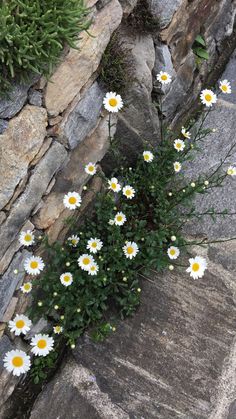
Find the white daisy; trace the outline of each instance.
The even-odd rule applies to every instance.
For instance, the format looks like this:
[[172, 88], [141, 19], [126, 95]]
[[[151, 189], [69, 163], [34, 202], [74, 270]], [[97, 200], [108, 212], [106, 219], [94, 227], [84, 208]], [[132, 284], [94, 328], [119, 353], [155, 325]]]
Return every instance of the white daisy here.
[[34, 355], [43, 356], [47, 356], [53, 349], [54, 341], [53, 337], [49, 337], [49, 335], [45, 334], [37, 334], [31, 339], [31, 343], [30, 344], [32, 347], [31, 351], [32, 351]]
[[149, 151], [144, 151], [143, 154], [144, 161], [148, 163], [152, 162], [154, 157], [153, 153]]
[[177, 139], [174, 141], [174, 147], [179, 153], [179, 151], [183, 151], [185, 147], [185, 144], [183, 140]]
[[212, 91], [208, 89], [205, 89], [201, 92], [200, 96], [201, 102], [208, 107], [211, 107], [212, 105], [212, 104], [216, 103], [217, 99], [216, 94]]
[[121, 190], [121, 186], [118, 182], [118, 179], [114, 177], [112, 178], [110, 178], [112, 179], [108, 181], [109, 187], [107, 187], [117, 193], [118, 192]]
[[167, 253], [170, 259], [177, 259], [180, 253], [179, 249], [178, 248], [174, 246], [170, 246], [167, 251]]
[[231, 86], [229, 81], [225, 79], [226, 80], [220, 81], [220, 83], [219, 87], [222, 92], [226, 94], [230, 94], [231, 92]]
[[227, 174], [230, 176], [235, 176], [236, 174], [236, 167], [230, 166], [227, 170]]
[[4, 364], [4, 366], [7, 370], [8, 372], [12, 372], [14, 376], [19, 376], [29, 371], [31, 365], [30, 356], [25, 353], [24, 351], [20, 350], [11, 350], [5, 354], [5, 356], [3, 360]]
[[59, 334], [62, 333], [63, 329], [63, 327], [58, 325], [56, 326], [55, 327], [54, 325], [53, 330], [55, 334]]
[[92, 275], [97, 275], [98, 271], [99, 271], [99, 267], [97, 263], [93, 263], [88, 269], [88, 274], [94, 276]]
[[103, 242], [99, 239], [95, 238], [90, 238], [92, 239], [88, 240], [87, 247], [86, 247], [90, 252], [95, 254], [96, 253], [100, 250], [101, 250], [102, 246], [103, 246]]
[[69, 243], [72, 247], [76, 247], [79, 242], [80, 239], [79, 236], [75, 235], [70, 236], [68, 239], [67, 239]]
[[45, 265], [41, 257], [37, 256], [33, 256], [28, 258], [27, 258], [24, 263], [24, 268], [27, 273], [33, 275], [38, 275], [44, 269]]
[[67, 272], [65, 273], [63, 273], [60, 277], [60, 281], [62, 284], [63, 285], [67, 287], [68, 286], [72, 284], [73, 282], [73, 277], [71, 273]]
[[106, 95], [103, 101], [104, 106], [107, 111], [114, 113], [114, 112], [118, 112], [123, 106], [123, 102], [121, 96], [113, 92], [108, 92], [110, 93], [106, 93]]
[[114, 225], [115, 221], [112, 219], [111, 218], [108, 222], [109, 225]]
[[19, 240], [21, 244], [25, 246], [29, 246], [33, 244], [35, 240], [34, 233], [33, 235], [32, 231], [28, 230], [26, 231], [24, 231], [20, 233], [20, 235]]
[[87, 254], [82, 254], [78, 259], [78, 263], [82, 270], [88, 271], [91, 265], [95, 263], [94, 259], [91, 255]]
[[85, 167], [85, 172], [90, 175], [94, 175], [96, 172], [96, 166], [95, 164], [90, 162], [91, 163], [88, 163]]
[[126, 242], [126, 244], [122, 247], [124, 253], [126, 257], [127, 258], [131, 259], [135, 257], [137, 254], [139, 250], [139, 249], [136, 243], [134, 242]]
[[76, 192], [69, 192], [68, 194], [64, 196], [63, 202], [65, 207], [71, 210], [77, 209], [76, 208], [81, 206], [81, 196]]
[[31, 282], [27, 282], [23, 284], [20, 288], [20, 290], [24, 293], [30, 293], [32, 289], [32, 284]]
[[24, 335], [29, 331], [32, 324], [31, 320], [28, 317], [24, 315], [19, 315], [17, 314], [13, 320], [9, 321], [9, 323], [8, 324], [11, 332], [14, 332], [15, 335], [18, 336], [21, 334], [25, 334]]
[[182, 126], [181, 132], [184, 137], [188, 139], [192, 138], [191, 137], [191, 133], [189, 131], [185, 131], [187, 130], [183, 127]]
[[134, 188], [129, 185], [128, 185], [124, 187], [123, 186], [122, 193], [123, 191], [123, 195], [125, 195], [127, 199], [132, 199], [134, 197], [135, 193], [135, 192]]
[[182, 166], [181, 163], [180, 163], [176, 161], [176, 162], [173, 163], [174, 168], [175, 172], [179, 172], [180, 171]]
[[162, 84], [169, 84], [171, 81], [171, 77], [167, 72], [159, 71], [161, 72], [156, 75], [158, 76], [156, 76], [158, 81]]
[[191, 274], [189, 275], [195, 279], [201, 278], [204, 274], [204, 272], [207, 267], [207, 263], [205, 259], [199, 256], [194, 257], [196, 258], [191, 258], [189, 259], [190, 267], [185, 270]]
[[127, 220], [125, 214], [121, 212], [118, 212], [115, 216], [114, 221], [115, 225], [122, 226]]

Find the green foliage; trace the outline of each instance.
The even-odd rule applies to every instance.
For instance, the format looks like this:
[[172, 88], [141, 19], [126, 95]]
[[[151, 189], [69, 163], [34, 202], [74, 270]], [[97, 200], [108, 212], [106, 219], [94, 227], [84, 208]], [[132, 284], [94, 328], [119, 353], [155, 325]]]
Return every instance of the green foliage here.
[[[220, 186], [228, 174], [220, 170], [227, 158], [231, 157], [234, 144], [216, 170], [207, 176], [200, 175], [192, 182], [185, 180], [182, 170], [178, 174], [174, 170], [174, 162], [179, 161], [183, 166], [186, 161], [192, 161], [197, 152], [201, 150], [201, 143], [211, 130], [203, 128], [203, 123], [209, 111], [203, 114], [202, 123], [195, 125], [191, 122], [191, 140], [183, 139], [185, 143], [185, 151], [177, 152], [173, 145], [176, 135], [171, 132], [166, 132], [157, 148], [152, 148], [148, 144], [146, 150], [152, 151], [154, 158], [151, 163], [145, 162], [141, 154], [134, 169], [125, 165], [114, 170], [113, 176], [117, 177], [121, 185], [131, 185], [136, 191], [133, 199], [127, 199], [121, 192], [117, 194], [107, 189], [108, 179], [100, 172], [95, 175], [103, 178], [106, 192], [98, 193], [93, 216], [87, 217], [84, 224], [78, 228], [75, 223], [72, 234], [77, 234], [80, 238], [78, 245], [72, 248], [67, 239], [64, 244], [56, 243], [49, 245], [45, 237], [44, 242], [47, 258], [46, 262], [47, 268], [40, 278], [36, 280], [39, 290], [34, 290], [34, 303], [31, 310], [31, 317], [37, 318], [43, 316], [62, 326], [64, 335], [70, 345], [87, 329], [92, 327], [94, 340], [100, 340], [112, 331], [107, 318], [116, 311], [122, 317], [132, 314], [139, 304], [141, 291], [140, 280], [145, 274], [145, 270], [163, 271], [170, 263], [167, 253], [168, 247], [172, 245], [171, 236], [177, 237], [174, 244], [181, 249], [182, 254], [189, 244], [182, 235], [181, 229], [189, 219], [202, 216], [195, 211], [194, 200], [196, 194], [205, 195], [211, 188]], [[78, 266], [78, 256], [88, 253], [87, 244], [90, 238], [97, 238], [103, 241], [103, 248], [94, 256], [99, 268], [98, 275], [90, 276]], [[134, 259], [126, 258], [122, 249], [127, 241], [138, 243], [139, 251]], [[109, 220], [113, 220], [119, 210], [125, 214], [127, 221], [121, 226], [111, 225]], [[67, 288], [60, 283], [60, 274], [70, 272], [73, 276], [73, 283]], [[205, 215], [213, 216], [218, 215], [210, 208]], [[111, 151], [115, 148], [111, 137]], [[42, 305], [37, 305], [40, 298]]]
[[204, 60], [208, 60], [209, 58], [209, 54], [207, 51], [206, 44], [204, 38], [200, 35], [198, 35], [195, 40], [193, 44], [192, 49], [195, 55], [197, 65], [200, 65], [203, 59]]
[[89, 24], [86, 18], [87, 11], [83, 4], [83, 0], [34, 0], [33, 2], [29, 0], [2, 0], [0, 3], [0, 24], [1, 28], [0, 39], [0, 91], [3, 92], [8, 89], [12, 80], [16, 78], [25, 79], [30, 72], [48, 75], [52, 70], [53, 66], [58, 62], [58, 58], [65, 44], [75, 48], [79, 32], [88, 28]]
[[43, 356], [38, 357], [34, 357], [33, 362], [33, 364], [31, 368], [30, 374], [33, 380], [34, 384], [38, 384], [45, 380], [48, 376], [50, 372], [54, 369], [58, 356], [58, 352], [54, 350], [54, 351], [50, 352], [47, 356], [43, 357]]

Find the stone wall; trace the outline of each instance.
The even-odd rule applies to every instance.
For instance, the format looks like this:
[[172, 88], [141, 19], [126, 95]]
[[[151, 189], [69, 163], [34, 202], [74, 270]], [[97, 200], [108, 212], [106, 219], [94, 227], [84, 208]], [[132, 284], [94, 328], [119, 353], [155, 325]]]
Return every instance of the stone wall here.
[[[66, 50], [50, 81], [35, 76], [23, 85], [15, 84], [8, 98], [0, 101], [0, 275], [0, 335], [7, 333], [3, 338], [4, 351], [12, 346], [6, 325], [15, 312], [23, 312], [28, 302], [18, 291], [25, 278], [22, 267], [24, 259], [29, 252], [21, 248], [18, 239], [21, 230], [34, 229], [37, 237], [46, 232], [51, 240], [62, 239], [67, 232], [63, 219], [72, 214], [63, 207], [63, 195], [69, 191], [77, 191], [83, 194], [83, 203], [80, 214], [86, 212], [96, 192], [101, 186], [100, 181], [94, 181], [88, 192], [82, 190], [89, 179], [84, 170], [85, 163], [102, 161], [108, 150], [107, 116], [102, 106], [102, 100], [106, 91], [99, 79], [100, 63], [104, 52], [114, 32], [118, 31], [124, 46], [130, 57], [132, 78], [124, 96], [127, 106], [118, 118], [113, 117], [114, 130], [126, 153], [132, 156], [142, 145], [144, 140], [157, 143], [159, 135], [159, 125], [158, 114], [152, 100], [162, 93], [155, 80], [156, 73], [164, 69], [172, 74], [173, 82], [166, 92], [163, 102], [163, 113], [167, 122], [176, 125], [195, 105], [199, 92], [206, 81], [211, 82], [222, 69], [236, 44], [234, 27], [235, 17], [235, 1], [229, 0], [140, 0], [137, 6], [137, 0], [89, 0], [92, 22], [90, 35], [84, 32], [78, 42], [79, 50]], [[198, 34], [204, 35], [211, 58], [197, 67], [192, 47], [193, 42]], [[143, 1], [153, 25], [140, 28], [132, 23], [140, 13], [140, 6]], [[12, 381], [6, 382], [7, 396], [12, 390]], [[20, 272], [14, 274], [16, 267]]]

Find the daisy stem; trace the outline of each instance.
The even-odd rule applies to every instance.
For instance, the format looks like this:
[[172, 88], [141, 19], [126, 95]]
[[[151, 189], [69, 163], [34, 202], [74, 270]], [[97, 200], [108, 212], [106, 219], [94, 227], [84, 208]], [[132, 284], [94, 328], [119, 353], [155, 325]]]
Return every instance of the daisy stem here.
[[227, 239], [213, 240], [207, 241], [207, 238], [202, 239], [200, 242], [193, 242], [195, 241], [189, 242], [184, 243], [186, 244], [179, 245], [179, 247], [189, 246], [198, 245], [206, 245], [216, 243], [221, 243], [236, 240], [236, 237], [234, 237], [232, 238]]

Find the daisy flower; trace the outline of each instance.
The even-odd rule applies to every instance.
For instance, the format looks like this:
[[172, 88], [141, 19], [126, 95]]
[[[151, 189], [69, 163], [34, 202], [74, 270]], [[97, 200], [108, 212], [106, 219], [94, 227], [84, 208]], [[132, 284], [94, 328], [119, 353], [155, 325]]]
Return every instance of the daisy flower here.
[[7, 370], [8, 372], [12, 372], [14, 376], [19, 376], [29, 371], [31, 365], [30, 356], [25, 353], [24, 351], [20, 350], [11, 350], [5, 354], [5, 356], [3, 360], [4, 364], [4, 366]]
[[127, 199], [132, 199], [134, 197], [135, 193], [135, 192], [134, 188], [129, 185], [128, 185], [124, 187], [123, 186], [122, 193], [123, 191], [123, 195], [125, 195]]
[[127, 220], [125, 214], [121, 212], [118, 212], [115, 216], [114, 221], [115, 225], [122, 226]]
[[230, 176], [235, 176], [236, 174], [236, 167], [230, 166], [227, 171], [227, 174]]
[[71, 273], [67, 272], [65, 273], [64, 273], [60, 276], [60, 280], [61, 284], [67, 287], [68, 286], [72, 284], [73, 282], [73, 277]]
[[104, 106], [107, 111], [114, 113], [114, 112], [118, 112], [123, 106], [123, 102], [121, 96], [113, 92], [108, 92], [110, 93], [106, 93], [106, 95], [103, 101]]
[[9, 321], [9, 323], [8, 324], [11, 332], [14, 332], [15, 335], [18, 336], [21, 334], [25, 334], [24, 335], [29, 331], [32, 324], [31, 320], [28, 317], [24, 315], [19, 315], [17, 314], [13, 320]]
[[110, 178], [112, 179], [108, 181], [109, 187], [107, 187], [115, 192], [119, 192], [121, 189], [121, 187], [119, 183], [118, 184], [118, 179], [114, 177], [112, 178]]
[[30, 293], [32, 289], [32, 284], [31, 282], [27, 282], [23, 284], [20, 288], [20, 290], [24, 293]]
[[109, 225], [114, 225], [115, 221], [112, 219], [111, 218], [108, 222]]
[[46, 356], [53, 350], [54, 340], [53, 338], [46, 334], [37, 334], [31, 339], [31, 343], [30, 344], [32, 347], [31, 351], [32, 351], [34, 355], [42, 356]]
[[171, 77], [167, 72], [159, 71], [161, 72], [156, 75], [158, 76], [156, 76], [158, 81], [162, 84], [169, 84], [171, 81]]
[[24, 263], [24, 268], [27, 273], [31, 275], [38, 275], [44, 269], [45, 265], [41, 257], [37, 256], [33, 256], [28, 258], [27, 258]]
[[99, 271], [99, 267], [97, 263], [93, 263], [88, 269], [88, 274], [94, 276], [92, 275], [97, 275], [98, 271]]
[[174, 141], [174, 147], [179, 153], [179, 151], [183, 151], [185, 147], [185, 144], [183, 140], [177, 139]]
[[19, 240], [21, 244], [25, 246], [29, 246], [33, 244], [35, 240], [34, 240], [35, 238], [33, 233], [31, 232], [33, 231], [28, 230], [26, 231], [24, 231], [20, 233]]
[[226, 94], [230, 94], [231, 92], [231, 86], [228, 80], [222, 80], [224, 81], [220, 81], [220, 83], [219, 87], [222, 92]]
[[95, 263], [94, 259], [91, 255], [87, 254], [82, 254], [78, 259], [78, 263], [82, 270], [88, 271], [91, 266], [91, 265]]
[[189, 131], [185, 131], [187, 130], [183, 127], [182, 126], [181, 132], [184, 137], [188, 139], [192, 138], [191, 137], [191, 133]]
[[90, 238], [92, 239], [88, 240], [87, 246], [86, 248], [92, 253], [97, 253], [100, 249], [101, 251], [102, 245], [103, 247], [103, 243], [100, 239], [94, 238]]
[[148, 163], [152, 162], [154, 157], [153, 153], [149, 151], [144, 151], [143, 154], [144, 161]]
[[65, 207], [71, 210], [73, 210], [77, 208], [78, 207], [80, 207], [81, 203], [81, 196], [76, 192], [69, 192], [68, 194], [64, 196], [63, 202]]
[[175, 172], [179, 172], [180, 171], [182, 166], [181, 163], [180, 163], [176, 161], [176, 162], [173, 163], [174, 168]]
[[96, 172], [96, 166], [95, 164], [90, 162], [91, 163], [88, 163], [85, 167], [85, 172], [90, 175], [94, 175]]
[[122, 247], [124, 253], [126, 257], [127, 258], [131, 259], [135, 257], [137, 254], [139, 250], [139, 249], [136, 243], [134, 242], [126, 242], [126, 244]]
[[55, 327], [54, 325], [53, 330], [55, 334], [59, 334], [62, 333], [63, 329], [64, 328], [58, 325], [56, 326]]
[[179, 249], [178, 248], [174, 246], [170, 246], [167, 251], [167, 253], [170, 259], [177, 259], [180, 253]]
[[72, 247], [76, 247], [79, 242], [80, 239], [79, 236], [75, 235], [70, 236], [68, 239], [67, 239], [69, 243]]
[[204, 274], [204, 272], [207, 267], [207, 263], [205, 259], [199, 256], [194, 257], [196, 258], [190, 258], [189, 261], [190, 265], [188, 269], [185, 271], [189, 272], [191, 277], [193, 277], [193, 279], [197, 279], [202, 277]]
[[206, 89], [202, 91], [200, 95], [201, 102], [208, 107], [211, 107], [212, 105], [212, 104], [216, 103], [217, 99], [216, 95], [213, 91]]

